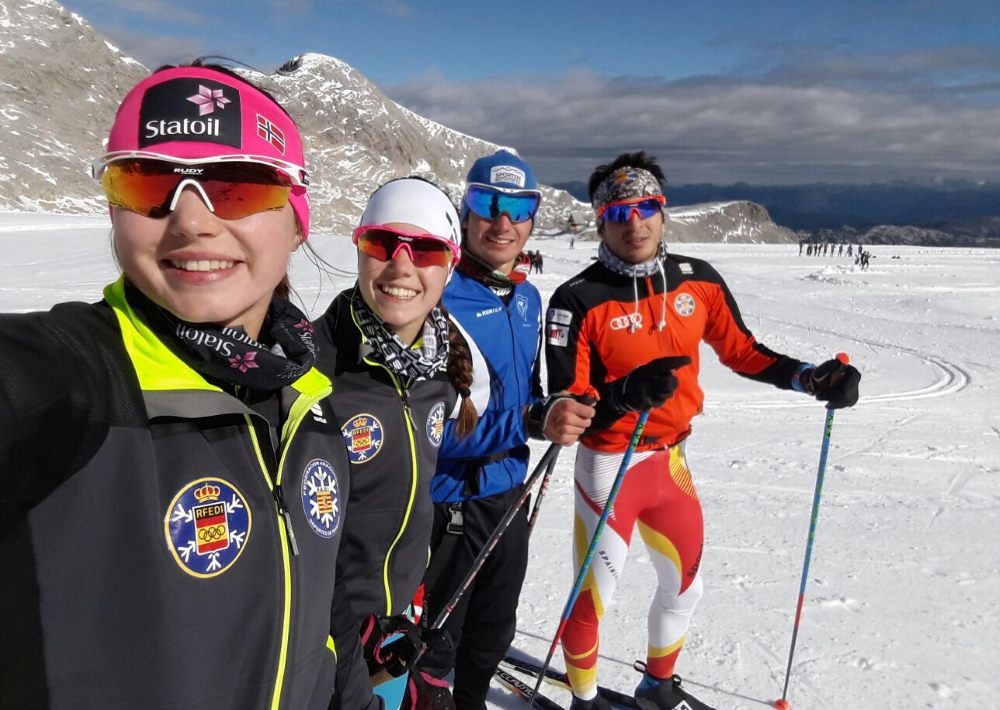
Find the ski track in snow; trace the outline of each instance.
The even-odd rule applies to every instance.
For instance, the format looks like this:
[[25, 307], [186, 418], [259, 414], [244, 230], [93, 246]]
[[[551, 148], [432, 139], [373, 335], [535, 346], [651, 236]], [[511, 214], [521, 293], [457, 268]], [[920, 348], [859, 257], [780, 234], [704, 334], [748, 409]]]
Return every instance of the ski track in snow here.
[[[870, 272], [855, 272], [845, 260], [813, 261], [797, 255], [797, 245], [681, 245], [677, 251], [710, 261], [726, 279], [752, 332], [768, 347], [808, 360], [846, 349], [863, 374], [859, 406], [837, 412], [788, 697], [794, 710], [822, 708], [976, 710], [997, 706], [1000, 645], [1000, 421], [993, 399], [1000, 380], [1000, 319], [995, 298], [1000, 289], [1000, 250], [871, 247], [877, 257]], [[824, 412], [819, 402], [733, 376], [705, 349], [700, 363], [706, 410], [695, 422], [687, 453], [705, 511], [706, 541], [702, 566], [706, 588], [677, 666], [689, 691], [721, 710], [759, 710], [781, 696], [814, 486]], [[116, 277], [106, 218], [2, 213], [0, 221], [0, 312], [42, 310], [62, 300], [98, 300], [102, 287]], [[544, 658], [571, 586], [572, 450], [561, 452], [533, 539], [514, 645], [532, 657]], [[631, 661], [645, 654], [646, 609], [656, 582], [648, 554], [636, 535], [617, 593], [602, 623], [600, 683], [629, 692], [639, 680]], [[301, 252], [294, 256], [291, 277], [301, 301], [313, 317], [322, 311], [337, 292], [353, 283], [354, 249], [347, 238], [315, 233], [309, 243], [339, 271], [322, 276]], [[530, 276], [546, 301], [556, 286], [592, 262], [597, 244], [578, 240], [572, 251], [563, 237], [533, 238], [527, 247], [545, 253], [546, 273]], [[495, 687], [488, 703], [495, 708], [524, 708], [524, 703]], [[546, 694], [565, 703], [569, 695], [546, 688]], [[533, 461], [546, 446], [533, 442]], [[565, 667], [558, 651], [552, 665]]]

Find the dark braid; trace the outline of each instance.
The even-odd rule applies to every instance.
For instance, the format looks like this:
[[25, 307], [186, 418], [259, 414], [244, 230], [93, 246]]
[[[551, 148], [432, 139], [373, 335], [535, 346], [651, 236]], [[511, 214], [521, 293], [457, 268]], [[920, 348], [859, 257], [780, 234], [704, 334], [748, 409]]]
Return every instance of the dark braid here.
[[[453, 386], [461, 399], [461, 404], [455, 430], [457, 436], [462, 439], [473, 431], [478, 421], [478, 415], [471, 399], [471, 386], [473, 381], [472, 360], [467, 341], [455, 324], [449, 318], [449, 351], [446, 370]], [[441, 308], [447, 317], [447, 312], [442, 304]]]

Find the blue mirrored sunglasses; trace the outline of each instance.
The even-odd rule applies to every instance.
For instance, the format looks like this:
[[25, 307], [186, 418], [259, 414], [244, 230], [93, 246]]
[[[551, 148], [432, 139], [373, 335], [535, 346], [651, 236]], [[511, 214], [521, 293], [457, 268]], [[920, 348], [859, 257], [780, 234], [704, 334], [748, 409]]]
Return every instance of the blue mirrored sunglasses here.
[[480, 217], [487, 220], [494, 220], [504, 213], [508, 215], [512, 222], [519, 223], [533, 218], [539, 206], [541, 197], [539, 193], [532, 192], [510, 193], [503, 192], [487, 187], [473, 184], [468, 186], [464, 199], [468, 209]]
[[623, 201], [606, 205], [598, 211], [598, 217], [611, 222], [628, 222], [632, 218], [633, 212], [638, 214], [640, 218], [644, 220], [660, 213], [666, 200], [660, 196], [653, 196], [636, 201]]

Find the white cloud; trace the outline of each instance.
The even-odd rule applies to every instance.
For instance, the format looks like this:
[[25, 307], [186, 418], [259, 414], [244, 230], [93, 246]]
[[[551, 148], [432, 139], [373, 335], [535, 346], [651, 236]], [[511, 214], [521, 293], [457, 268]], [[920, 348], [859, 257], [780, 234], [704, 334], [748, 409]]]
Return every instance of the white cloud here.
[[584, 179], [593, 166], [625, 150], [644, 149], [660, 157], [671, 182], [804, 182], [816, 180], [862, 182], [938, 173], [994, 179], [1000, 178], [1000, 101], [961, 101], [948, 92], [913, 90], [911, 82], [890, 88], [844, 84], [713, 77], [668, 81], [655, 77], [607, 77], [583, 71], [548, 77], [500, 77], [468, 82], [449, 82], [438, 76], [426, 76], [388, 90], [403, 105], [453, 128], [518, 149], [550, 180]]

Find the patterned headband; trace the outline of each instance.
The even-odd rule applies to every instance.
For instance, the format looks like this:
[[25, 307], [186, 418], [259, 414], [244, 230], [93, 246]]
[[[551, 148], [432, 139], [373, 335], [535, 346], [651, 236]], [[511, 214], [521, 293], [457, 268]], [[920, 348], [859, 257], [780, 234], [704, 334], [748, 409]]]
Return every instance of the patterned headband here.
[[663, 192], [659, 182], [655, 176], [645, 169], [627, 166], [619, 169], [607, 176], [596, 189], [592, 201], [592, 205], [596, 212], [609, 203], [645, 196], [662, 196]]

